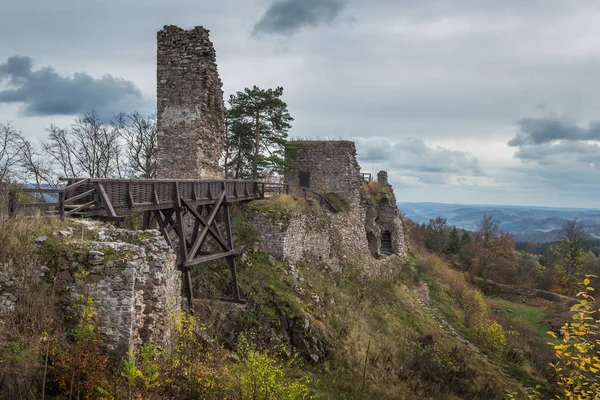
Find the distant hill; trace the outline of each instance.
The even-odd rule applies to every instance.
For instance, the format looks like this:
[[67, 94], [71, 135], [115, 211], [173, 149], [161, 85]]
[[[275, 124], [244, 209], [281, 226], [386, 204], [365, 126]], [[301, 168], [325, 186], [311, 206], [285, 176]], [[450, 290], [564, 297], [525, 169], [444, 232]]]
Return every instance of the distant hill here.
[[585, 225], [592, 236], [600, 237], [600, 209], [562, 208], [535, 207], [525, 206], [481, 205], [450, 204], [425, 202], [421, 203], [401, 202], [397, 205], [404, 213], [407, 218], [420, 223], [426, 223], [432, 218], [440, 216], [445, 217], [450, 225], [473, 231], [478, 229], [478, 224], [484, 215], [493, 215], [499, 222], [500, 228], [515, 235], [515, 241], [526, 241], [547, 242], [556, 240], [558, 231], [561, 227], [564, 220], [577, 218]]

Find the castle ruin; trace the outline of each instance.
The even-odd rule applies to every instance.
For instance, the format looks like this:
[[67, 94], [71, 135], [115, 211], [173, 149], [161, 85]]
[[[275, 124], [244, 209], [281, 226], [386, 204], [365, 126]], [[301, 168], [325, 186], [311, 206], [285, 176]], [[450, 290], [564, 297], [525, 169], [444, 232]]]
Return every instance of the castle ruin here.
[[220, 179], [223, 174], [219, 162], [222, 152], [225, 133], [225, 110], [223, 99], [222, 83], [219, 77], [216, 62], [216, 52], [209, 38], [209, 31], [199, 26], [189, 30], [170, 25], [157, 33], [158, 46], [157, 57], [157, 123], [158, 151], [157, 170], [159, 178], [196, 179]]
[[300, 212], [283, 221], [278, 221], [269, 215], [258, 213], [253, 214], [253, 227], [260, 236], [262, 250], [291, 263], [296, 263], [308, 258], [337, 269], [349, 257], [357, 259], [395, 254], [402, 256], [406, 255], [406, 247], [402, 217], [398, 209], [391, 185], [387, 182], [387, 172], [379, 171], [376, 182], [364, 182], [361, 176], [360, 167], [357, 161], [355, 144], [350, 141], [290, 141], [286, 153], [286, 169], [284, 180], [290, 187], [290, 193], [302, 193], [296, 189], [303, 187], [311, 189], [328, 197], [332, 196], [342, 200], [346, 206], [337, 213], [323, 213], [319, 216], [307, 214]]

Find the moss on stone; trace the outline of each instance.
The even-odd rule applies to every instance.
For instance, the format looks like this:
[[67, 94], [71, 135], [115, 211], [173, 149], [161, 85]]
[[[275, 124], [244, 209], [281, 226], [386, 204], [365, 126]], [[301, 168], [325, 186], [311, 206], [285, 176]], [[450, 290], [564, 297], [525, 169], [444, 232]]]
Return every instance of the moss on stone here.
[[323, 194], [323, 195], [328, 202], [339, 212], [347, 212], [349, 209], [349, 205], [346, 200], [341, 197], [338, 193], [332, 192], [328, 192]]
[[369, 182], [364, 182], [361, 188], [363, 197], [373, 206], [377, 206], [383, 197], [388, 197], [393, 204], [395, 201], [394, 196], [389, 185], [382, 184], [375, 181]]
[[287, 224], [292, 217], [304, 214], [309, 214], [313, 216], [317, 216], [323, 213], [318, 204], [311, 200], [289, 195], [275, 195], [268, 199], [255, 201], [249, 204], [249, 210], [256, 212], [259, 212], [265, 215], [273, 222]]

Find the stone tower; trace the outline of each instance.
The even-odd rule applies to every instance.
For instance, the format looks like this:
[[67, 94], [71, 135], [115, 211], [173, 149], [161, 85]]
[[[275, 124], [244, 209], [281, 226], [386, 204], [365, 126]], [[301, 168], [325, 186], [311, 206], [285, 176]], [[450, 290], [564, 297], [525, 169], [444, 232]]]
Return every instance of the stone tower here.
[[157, 35], [158, 48], [157, 57], [157, 122], [158, 152], [157, 169], [159, 178], [200, 179], [222, 178], [222, 170], [219, 166], [225, 132], [225, 110], [223, 100], [222, 82], [219, 77], [216, 62], [216, 55], [213, 45], [209, 39], [209, 31], [199, 26], [187, 31], [176, 26], [165, 26]]
[[360, 167], [356, 159], [356, 150], [354, 142], [348, 141], [329, 141], [288, 141], [288, 149], [295, 149], [291, 151], [286, 151], [286, 161], [288, 168], [284, 175], [285, 182], [294, 187], [306, 187], [322, 193], [333, 192], [342, 197], [349, 205], [354, 206], [360, 202], [360, 192], [362, 181], [360, 174]]

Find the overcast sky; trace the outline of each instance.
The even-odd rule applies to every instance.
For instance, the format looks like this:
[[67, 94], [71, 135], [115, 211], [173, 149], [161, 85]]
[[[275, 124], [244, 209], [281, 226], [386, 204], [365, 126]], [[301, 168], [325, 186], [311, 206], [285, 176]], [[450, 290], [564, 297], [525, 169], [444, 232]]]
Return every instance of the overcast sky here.
[[355, 140], [362, 169], [366, 172], [387, 170], [399, 201], [424, 201], [491, 204], [600, 207], [600, 39], [600, 2], [594, 0], [236, 0], [88, 0], [22, 0], [3, 3], [0, 15], [0, 122], [10, 121], [29, 138], [41, 137], [49, 123], [67, 126], [76, 116], [92, 108], [105, 115], [118, 111], [154, 112], [156, 89], [156, 32], [171, 23], [188, 29], [200, 24], [210, 31], [226, 96], [247, 86], [284, 87], [284, 97], [295, 120], [290, 136]]

